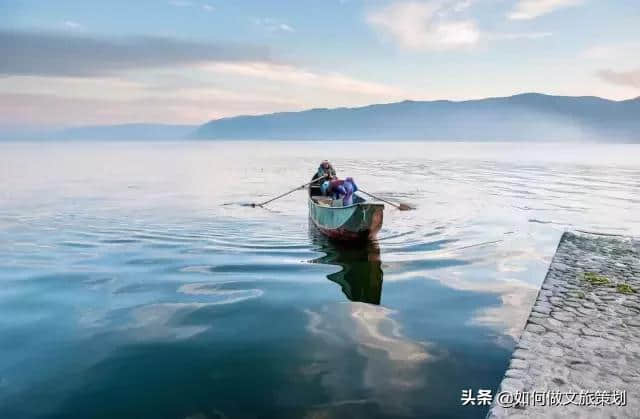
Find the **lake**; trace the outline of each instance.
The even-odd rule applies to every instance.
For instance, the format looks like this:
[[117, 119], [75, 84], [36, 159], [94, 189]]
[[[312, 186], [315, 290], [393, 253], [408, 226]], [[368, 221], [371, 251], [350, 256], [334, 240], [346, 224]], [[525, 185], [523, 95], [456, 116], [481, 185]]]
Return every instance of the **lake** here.
[[[131, 142], [0, 143], [0, 418], [373, 418], [422, 417], [483, 418], [489, 406], [461, 406], [461, 390], [497, 389], [561, 234], [567, 229], [640, 235], [640, 145], [476, 143], [194, 142]], [[377, 242], [355, 249], [328, 242], [309, 226], [305, 192], [300, 190], [261, 209], [242, 205], [270, 198], [307, 181], [323, 158], [330, 158], [340, 176], [353, 176], [361, 188], [385, 198], [416, 206], [414, 211], [398, 211], [386, 205], [384, 224]]]

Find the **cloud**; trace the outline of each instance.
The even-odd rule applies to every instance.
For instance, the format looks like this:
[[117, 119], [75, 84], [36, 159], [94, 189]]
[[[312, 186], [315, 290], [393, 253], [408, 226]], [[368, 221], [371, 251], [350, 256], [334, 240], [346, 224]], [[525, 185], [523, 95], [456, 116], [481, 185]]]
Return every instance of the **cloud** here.
[[598, 71], [597, 74], [602, 80], [618, 85], [625, 86], [629, 86], [637, 88], [640, 88], [640, 68], [628, 71], [615, 71], [607, 69]]
[[276, 32], [280, 31], [287, 32], [295, 32], [295, 29], [291, 26], [287, 24], [272, 18], [252, 18], [253, 23], [257, 25], [262, 27], [271, 32]]
[[83, 29], [83, 25], [77, 22], [69, 20], [67, 20], [63, 22], [63, 26], [69, 29], [75, 30], [82, 29]]
[[464, 12], [472, 6], [475, 0], [441, 0], [428, 2], [406, 1], [396, 2], [382, 9], [370, 13], [367, 18], [368, 23], [397, 42], [402, 47], [414, 50], [446, 50], [470, 48], [484, 41], [496, 41], [526, 39], [533, 40], [544, 38], [553, 35], [549, 32], [497, 33], [485, 33], [478, 28], [474, 20], [462, 18]]
[[460, 0], [452, 6], [453, 10], [456, 12], [461, 12], [466, 9], [472, 6], [472, 4], [476, 1], [474, 0]]
[[498, 33], [487, 35], [487, 38], [491, 40], [517, 40], [521, 39], [534, 40], [540, 39], [552, 36], [552, 32], [524, 32], [522, 33]]
[[[167, 3], [169, 4], [176, 7], [185, 8], [190, 8], [196, 6], [197, 8], [197, 4], [191, 1], [185, 0], [171, 0]], [[200, 5], [200, 7], [203, 11], [209, 13], [214, 11], [215, 7], [210, 4], [206, 3], [204, 3]]]
[[205, 66], [208, 70], [220, 73], [231, 74], [238, 76], [250, 77], [277, 82], [282, 82], [288, 84], [322, 89], [345, 93], [355, 93], [374, 96], [384, 96], [392, 98], [405, 98], [409, 92], [387, 85], [365, 81], [353, 78], [337, 73], [319, 73], [289, 65], [261, 62], [233, 63], [221, 62]]
[[391, 85], [359, 79], [337, 72], [317, 71], [269, 59], [263, 49], [243, 46], [233, 49], [228, 45], [218, 46], [161, 38], [122, 38], [116, 41], [68, 35], [0, 32], [0, 54], [9, 58], [0, 62], [0, 125], [15, 123], [35, 125], [52, 125], [174, 121], [186, 123], [199, 123], [210, 119], [237, 115], [299, 110], [312, 107], [355, 106], [384, 101], [393, 101], [415, 96], [417, 91], [408, 91]]
[[89, 78], [67, 77], [12, 76], [0, 78], [0, 126], [13, 124], [34, 125], [77, 125], [140, 122], [160, 122], [201, 123], [210, 119], [246, 114], [259, 114], [283, 111], [292, 111], [314, 107], [351, 106], [368, 104], [372, 102], [399, 100], [417, 92], [408, 93], [396, 87], [357, 79], [338, 73], [321, 73], [289, 65], [261, 62], [244, 63], [236, 62], [208, 63], [188, 72], [173, 69], [148, 71], [138, 77], [93, 77]]
[[276, 111], [290, 111], [300, 109], [300, 103], [287, 103], [274, 98], [265, 98], [257, 97], [235, 98], [231, 95], [219, 95], [215, 92], [200, 91], [196, 94], [161, 95], [132, 99], [107, 99], [98, 97], [90, 98], [68, 97], [46, 94], [0, 94], [0, 127], [16, 125], [31, 126], [59, 126], [146, 122], [185, 123], [199, 124], [214, 118], [228, 117], [240, 114], [261, 114]]
[[404, 48], [416, 50], [446, 50], [470, 47], [479, 42], [481, 35], [474, 21], [467, 19], [459, 19], [456, 15], [469, 6], [470, 2], [448, 1], [440, 2], [434, 1], [430, 2], [402, 1], [394, 3], [380, 10], [374, 11], [367, 16], [367, 22], [382, 33], [391, 37]]
[[640, 43], [634, 42], [623, 42], [625, 43], [595, 45], [582, 52], [581, 57], [596, 60], [601, 60], [605, 61], [610, 60], [614, 61], [627, 60], [634, 57], [640, 57]]
[[[594, 66], [601, 69], [595, 72], [596, 76], [607, 83], [620, 86], [628, 86], [640, 88], [640, 43], [636, 42], [621, 42], [623, 43], [593, 45], [581, 53], [579, 57], [585, 59], [592, 60]], [[630, 70], [624, 71], [618, 71], [611, 69], [620, 67], [621, 63]]]
[[228, 43], [202, 43], [177, 39], [145, 36], [114, 39], [97, 38], [69, 34], [0, 30], [0, 54], [3, 58], [0, 62], [0, 75], [40, 75], [93, 77], [116, 74], [122, 71], [155, 68], [188, 66], [218, 61], [270, 61], [267, 48], [257, 46]]
[[584, 0], [520, 0], [512, 11], [507, 14], [507, 18], [514, 20], [524, 20], [533, 19], [546, 14], [553, 12], [558, 9], [574, 6], [581, 4]]

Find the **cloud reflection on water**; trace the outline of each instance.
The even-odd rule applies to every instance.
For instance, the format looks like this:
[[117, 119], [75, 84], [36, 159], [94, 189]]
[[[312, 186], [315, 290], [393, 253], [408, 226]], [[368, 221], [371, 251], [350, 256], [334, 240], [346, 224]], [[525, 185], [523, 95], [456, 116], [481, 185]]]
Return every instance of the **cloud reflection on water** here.
[[261, 297], [265, 291], [258, 289], [222, 289], [226, 285], [234, 283], [190, 283], [181, 285], [178, 289], [178, 293], [202, 297], [207, 301], [187, 302], [175, 302], [151, 304], [136, 307], [131, 310], [130, 315], [133, 321], [124, 328], [135, 330], [134, 340], [177, 339], [188, 339], [209, 329], [211, 325], [194, 325], [184, 321], [188, 316], [200, 309], [221, 305], [237, 303], [252, 299]]
[[[334, 367], [323, 373], [321, 380], [323, 385], [330, 393], [333, 401], [326, 406], [315, 406], [315, 415], [319, 414], [318, 410], [331, 409], [344, 404], [357, 403], [373, 403], [385, 411], [409, 413], [410, 408], [402, 402], [408, 391], [420, 389], [425, 383], [425, 377], [421, 369], [424, 364], [435, 359], [435, 355], [429, 352], [429, 344], [425, 342], [415, 342], [403, 335], [401, 324], [392, 317], [395, 312], [387, 308], [375, 305], [357, 302], [326, 304], [317, 310], [304, 310], [308, 317], [307, 330], [327, 344], [312, 349], [309, 355], [313, 358], [329, 360]], [[362, 368], [357, 368], [353, 365], [346, 365], [348, 358], [339, 354], [355, 350], [361, 360]], [[370, 396], [366, 399], [354, 397], [362, 392], [357, 389], [363, 390]], [[302, 372], [315, 375], [320, 371], [312, 368]], [[346, 389], [345, 382], [351, 382]]]

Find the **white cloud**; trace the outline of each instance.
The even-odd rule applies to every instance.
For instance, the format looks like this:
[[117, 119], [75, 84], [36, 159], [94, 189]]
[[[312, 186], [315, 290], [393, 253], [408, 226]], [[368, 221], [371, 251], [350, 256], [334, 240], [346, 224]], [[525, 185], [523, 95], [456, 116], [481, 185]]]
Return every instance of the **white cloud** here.
[[[591, 60], [593, 65], [600, 69], [594, 72], [598, 78], [612, 85], [640, 88], [640, 43], [636, 42], [622, 42], [615, 44], [603, 44], [591, 46], [579, 55], [579, 58]], [[616, 68], [625, 68], [628, 70], [612, 70]]]
[[243, 63], [222, 62], [207, 64], [203, 68], [214, 72], [254, 78], [284, 83], [345, 93], [356, 93], [364, 95], [389, 97], [394, 99], [406, 97], [408, 92], [391, 86], [352, 78], [338, 73], [319, 73], [288, 65], [276, 64], [263, 62]]
[[252, 18], [253, 23], [259, 26], [263, 27], [267, 30], [271, 32], [295, 32], [294, 28], [288, 24], [277, 20], [272, 18]]
[[474, 20], [462, 17], [464, 12], [473, 5], [475, 0], [435, 0], [427, 2], [403, 1], [394, 3], [384, 8], [370, 13], [367, 18], [368, 23], [390, 37], [404, 48], [416, 50], [447, 50], [473, 47], [484, 41], [496, 41], [525, 39], [534, 40], [551, 36], [551, 32], [495, 33], [485, 33], [478, 28]]
[[198, 92], [189, 92], [174, 94], [153, 95], [132, 98], [72, 97], [44, 94], [5, 94], [0, 91], [0, 125], [80, 125], [147, 122], [203, 123], [213, 118], [228, 117], [243, 114], [261, 114], [270, 112], [301, 110], [301, 103], [294, 101], [283, 101], [278, 98], [249, 95], [245, 98], [229, 93], [205, 90]]
[[640, 88], [640, 68], [628, 71], [616, 71], [608, 69], [598, 71], [597, 74], [602, 80], [618, 85], [625, 86], [629, 86], [637, 88]]
[[461, 0], [452, 6], [454, 12], [461, 12], [466, 9], [470, 7], [475, 1], [476, 0]]
[[534, 40], [540, 39], [552, 36], [552, 32], [524, 32], [522, 33], [498, 33], [487, 35], [487, 38], [491, 40], [517, 40], [521, 39]]
[[208, 4], [203, 4], [202, 7], [203, 10], [207, 12], [213, 12], [215, 9], [212, 5]]
[[419, 94], [416, 90], [408, 91], [394, 86], [363, 80], [338, 73], [315, 71], [293, 66], [263, 62], [249, 62], [242, 64], [227, 61], [218, 63], [194, 64], [188, 72], [170, 68], [128, 72], [126, 76], [85, 78], [66, 77], [14, 76], [0, 78], [0, 124], [29, 124], [52, 125], [122, 123], [146, 121], [151, 122], [173, 121], [183, 123], [201, 123], [209, 119], [246, 114], [259, 114], [283, 111], [293, 111], [317, 107], [356, 106], [414, 98]]
[[640, 43], [632, 42], [625, 42], [627, 43], [595, 45], [589, 48], [581, 54], [582, 57], [594, 60], [608, 60], [617, 61], [628, 60], [634, 57], [640, 57]]
[[552, 12], [558, 9], [574, 6], [581, 4], [584, 0], [520, 0], [515, 7], [507, 16], [509, 19], [516, 20], [522, 20], [533, 19]]
[[457, 18], [456, 14], [469, 6], [471, 2], [435, 2], [400, 1], [371, 13], [367, 17], [368, 23], [386, 35], [390, 36], [403, 47], [416, 50], [445, 50], [470, 47], [478, 43], [481, 36], [480, 32], [473, 20]]
[[83, 29], [83, 25], [75, 21], [69, 20], [67, 20], [63, 22], [63, 24], [64, 26], [69, 29], [76, 30]]
[[123, 78], [110, 78], [106, 77], [90, 78], [25, 76], [9, 76], [0, 78], [0, 94], [53, 95], [60, 97], [91, 99], [96, 97], [116, 100], [122, 98], [140, 97], [144, 92], [144, 86], [134, 81]]

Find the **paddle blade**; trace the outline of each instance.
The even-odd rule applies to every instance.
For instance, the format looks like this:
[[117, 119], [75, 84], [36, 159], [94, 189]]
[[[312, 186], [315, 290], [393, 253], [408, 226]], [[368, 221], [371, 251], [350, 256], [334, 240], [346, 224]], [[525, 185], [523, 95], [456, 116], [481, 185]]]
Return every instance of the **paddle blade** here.
[[401, 202], [398, 206], [398, 209], [402, 211], [404, 211], [413, 210], [414, 208], [406, 204], [402, 203]]

